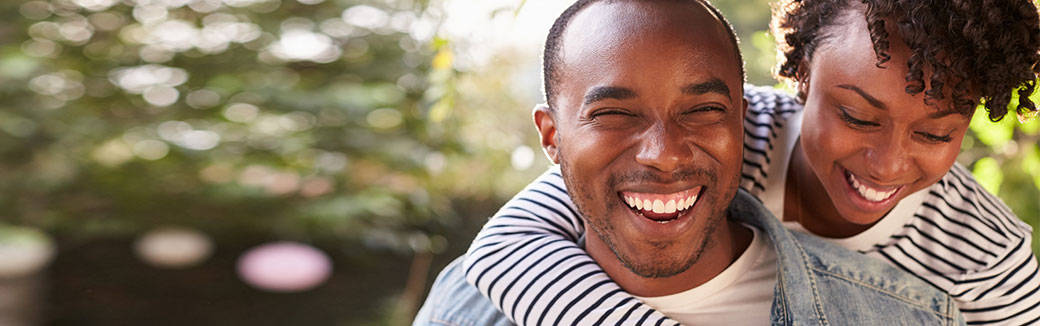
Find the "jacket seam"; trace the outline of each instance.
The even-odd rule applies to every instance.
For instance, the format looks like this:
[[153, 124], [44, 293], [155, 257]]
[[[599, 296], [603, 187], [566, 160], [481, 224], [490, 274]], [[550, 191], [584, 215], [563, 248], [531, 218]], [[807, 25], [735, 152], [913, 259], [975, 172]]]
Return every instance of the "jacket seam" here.
[[[917, 309], [932, 313], [941, 318], [946, 319], [952, 318], [949, 309], [945, 312], [938, 311], [925, 305], [917, 303], [910, 299], [869, 283], [867, 283], [844, 276], [846, 275], [839, 274], [813, 267], [811, 268], [820, 273], [829, 275], [864, 287], [869, 288], [903, 302]], [[945, 297], [948, 306], [951, 301], [949, 297]]]
[[[788, 322], [787, 301], [785, 296], [781, 295], [779, 299], [779, 308], [778, 306], [780, 318], [786, 323]], [[778, 272], [778, 279], [779, 277], [778, 285], [780, 289], [779, 293], [786, 293], [786, 288], [784, 280], [783, 273]]]
[[[815, 276], [810, 273], [806, 276], [808, 277], [813, 297], [813, 304], [821, 325], [829, 325], [829, 322], [826, 317], [818, 291], [818, 288]], [[797, 247], [802, 258], [803, 265], [809, 270], [816, 270], [809, 263], [809, 258], [801, 244], [797, 241], [791, 242]]]
[[[436, 317], [430, 317], [430, 323], [447, 326], [454, 326], [473, 325], [474, 323], [470, 320], [459, 317], [450, 318]], [[461, 321], [457, 319], [462, 319]]]
[[461, 326], [461, 324], [460, 324], [445, 320], [434, 318], [430, 320], [430, 322], [435, 324], [449, 326]]

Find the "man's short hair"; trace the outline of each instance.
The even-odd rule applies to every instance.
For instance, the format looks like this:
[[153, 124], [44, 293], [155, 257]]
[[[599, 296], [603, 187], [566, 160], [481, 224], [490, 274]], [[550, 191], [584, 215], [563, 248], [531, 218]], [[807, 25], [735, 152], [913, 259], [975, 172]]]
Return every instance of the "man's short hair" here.
[[738, 45], [739, 41], [731, 25], [719, 11], [707, 1], [701, 0], [578, 0], [570, 6], [556, 19], [549, 32], [545, 44], [543, 58], [543, 66], [544, 90], [547, 102], [551, 110], [555, 110], [554, 100], [556, 96], [555, 86], [559, 78], [559, 67], [562, 63], [558, 53], [562, 45], [563, 33], [574, 16], [589, 5], [598, 2], [605, 2], [609, 3], [621, 1], [668, 1], [692, 4], [702, 4], [722, 23], [728, 35], [735, 53], [739, 68], [742, 82], [745, 78], [745, 71], [741, 52]]

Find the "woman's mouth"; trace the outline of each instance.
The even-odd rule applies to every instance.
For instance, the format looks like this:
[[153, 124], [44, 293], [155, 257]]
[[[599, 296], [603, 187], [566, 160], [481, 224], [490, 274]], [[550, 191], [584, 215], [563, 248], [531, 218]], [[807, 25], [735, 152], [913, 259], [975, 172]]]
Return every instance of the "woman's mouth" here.
[[636, 213], [656, 222], [663, 224], [668, 223], [677, 219], [694, 207], [703, 188], [703, 185], [693, 188], [673, 193], [665, 194], [648, 193], [626, 192], [621, 192], [620, 194], [625, 203]]
[[873, 203], [877, 203], [885, 201], [893, 197], [903, 186], [890, 186], [884, 187], [880, 186], [870, 185], [866, 182], [862, 181], [849, 171], [845, 169], [844, 173], [846, 180], [849, 185], [861, 198]]

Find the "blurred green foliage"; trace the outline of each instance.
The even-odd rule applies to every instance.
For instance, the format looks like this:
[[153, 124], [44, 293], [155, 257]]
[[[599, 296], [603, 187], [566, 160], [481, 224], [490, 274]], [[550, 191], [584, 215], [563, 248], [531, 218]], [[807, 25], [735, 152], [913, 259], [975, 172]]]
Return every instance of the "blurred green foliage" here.
[[437, 236], [457, 218], [452, 201], [479, 195], [483, 189], [462, 187], [457, 183], [492, 176], [499, 165], [480, 163], [485, 175], [459, 177], [460, 156], [470, 159], [483, 153], [463, 143], [451, 112], [456, 94], [449, 42], [434, 38], [442, 13], [429, 11], [426, 1], [403, 0], [362, 3], [358, 1], [201, 0], [125, 1], [52, 0], [0, 2], [0, 208], [0, 218], [9, 223], [33, 226], [63, 235], [88, 238], [132, 235], [161, 224], [192, 226], [218, 236], [255, 235], [279, 238], [362, 242], [371, 247], [427, 251], [443, 247], [443, 239]]

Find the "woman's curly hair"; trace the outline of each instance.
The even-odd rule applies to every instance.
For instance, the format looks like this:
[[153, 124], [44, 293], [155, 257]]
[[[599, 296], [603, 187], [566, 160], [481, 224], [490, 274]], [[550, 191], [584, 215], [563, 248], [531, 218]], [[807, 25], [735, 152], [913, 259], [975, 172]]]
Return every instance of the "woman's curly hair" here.
[[[1027, 117], [1037, 112], [1036, 104], [1028, 98], [1037, 85], [1037, 74], [1040, 70], [1040, 21], [1036, 8], [1030, 0], [783, 0], [773, 8], [773, 31], [780, 44], [779, 52], [782, 58], [776, 74], [796, 81], [802, 64], [809, 62], [815, 50], [828, 36], [827, 28], [841, 23], [839, 17], [856, 7], [865, 8], [864, 13], [879, 68], [890, 60], [888, 30], [894, 30], [903, 38], [911, 52], [907, 64], [908, 68], [906, 92], [913, 95], [924, 91], [926, 103], [944, 98], [944, 90], [947, 86], [955, 111], [969, 116], [980, 99], [988, 111], [990, 120], [999, 121], [1008, 113], [1012, 92], [1016, 90], [1019, 97], [1016, 112]], [[924, 69], [932, 70], [929, 80], [930, 89], [925, 90]], [[896, 26], [886, 30], [886, 22], [893, 22]]]

